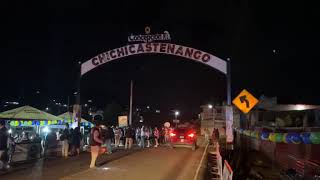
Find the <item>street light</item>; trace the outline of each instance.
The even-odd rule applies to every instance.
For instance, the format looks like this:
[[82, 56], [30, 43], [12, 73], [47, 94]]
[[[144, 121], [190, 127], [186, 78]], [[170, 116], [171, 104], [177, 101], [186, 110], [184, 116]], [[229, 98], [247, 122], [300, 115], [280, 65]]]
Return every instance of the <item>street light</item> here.
[[177, 116], [181, 113], [179, 111], [175, 111], [175, 119], [177, 119]]
[[208, 108], [211, 109], [212, 109], [212, 114], [213, 122], [214, 124], [214, 112], [213, 105], [212, 104], [208, 104]]
[[174, 113], [175, 115], [175, 122], [177, 128], [178, 120], [177, 118], [180, 113], [179, 111], [175, 111]]

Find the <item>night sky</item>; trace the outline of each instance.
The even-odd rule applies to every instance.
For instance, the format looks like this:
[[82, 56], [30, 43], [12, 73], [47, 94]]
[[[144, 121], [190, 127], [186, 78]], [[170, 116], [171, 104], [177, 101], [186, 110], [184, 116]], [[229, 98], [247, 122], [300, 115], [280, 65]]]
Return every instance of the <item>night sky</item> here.
[[[273, 0], [264, 2], [243, 0], [195, 1], [186, 0], [182, 2], [174, 1], [150, 1], [146, 2], [134, 1], [105, 1], [104, 4], [81, 0], [59, 1], [25, 1], [2, 3], [1, 10], [5, 18], [1, 24], [1, 41], [0, 100], [14, 100], [22, 96], [34, 104], [45, 103], [47, 99], [55, 98], [66, 103], [68, 95], [74, 100], [73, 92], [76, 91], [76, 82], [78, 70], [77, 61], [83, 62], [105, 51], [128, 44], [127, 36], [131, 34], [143, 34], [145, 26], [151, 26], [151, 33], [160, 33], [166, 30], [170, 33], [173, 43], [189, 46], [208, 52], [223, 59], [231, 58], [232, 70], [232, 93], [234, 98], [244, 87], [258, 97], [263, 94], [267, 96], [277, 96], [279, 103], [287, 103], [320, 104], [320, 95], [318, 63], [319, 57], [319, 12], [316, 5], [302, 1], [296, 2], [288, 1], [282, 2]], [[180, 109], [187, 119], [199, 109], [200, 104], [226, 100], [226, 80], [223, 74], [206, 66], [186, 59], [164, 55], [136, 55], [106, 64], [86, 74], [81, 81], [82, 102], [92, 99], [101, 107], [113, 101], [127, 107], [129, 100], [129, 83], [132, 78], [135, 82], [134, 93], [134, 104], [142, 106], [148, 105], [165, 111], [171, 108]], [[31, 101], [39, 89], [42, 101]]]

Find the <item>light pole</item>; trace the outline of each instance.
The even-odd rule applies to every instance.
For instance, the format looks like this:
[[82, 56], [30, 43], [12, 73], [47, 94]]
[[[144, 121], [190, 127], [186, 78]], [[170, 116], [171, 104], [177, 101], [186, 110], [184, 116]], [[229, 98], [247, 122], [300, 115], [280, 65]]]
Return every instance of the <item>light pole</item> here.
[[212, 117], [214, 123], [214, 118], [213, 111], [214, 113], [213, 106], [214, 105], [210, 104], [208, 106], [209, 109], [212, 109]]
[[175, 111], [174, 115], [175, 113], [175, 120], [176, 126], [177, 128], [178, 119], [177, 118], [180, 113], [179, 111]]

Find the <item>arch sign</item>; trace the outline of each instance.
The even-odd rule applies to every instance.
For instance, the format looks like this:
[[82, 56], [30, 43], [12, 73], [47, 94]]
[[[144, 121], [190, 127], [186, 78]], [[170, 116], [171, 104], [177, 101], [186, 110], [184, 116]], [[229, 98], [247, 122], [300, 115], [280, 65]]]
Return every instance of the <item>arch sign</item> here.
[[97, 67], [106, 63], [125, 57], [133, 55], [142, 54], [162, 54], [173, 55], [186, 58], [194, 61], [199, 62], [212, 67], [216, 69], [224, 74], [227, 74], [227, 62], [209, 53], [196, 49], [189, 47], [184, 46], [170, 43], [158, 42], [153, 42], [156, 41], [171, 40], [170, 35], [166, 30], [163, 34], [158, 34], [150, 35], [150, 27], [145, 27], [146, 35], [130, 35], [128, 38], [128, 42], [142, 42], [140, 43], [130, 44], [125, 46], [107, 51], [100, 54], [83, 63], [81, 66], [81, 75], [83, 75]]
[[[209, 66], [219, 71], [227, 76], [227, 97], [228, 105], [231, 105], [231, 92], [230, 67], [227, 62], [211, 54], [197, 49], [176, 44], [168, 43], [171, 39], [169, 32], [165, 31], [161, 34], [150, 34], [150, 27], [145, 27], [145, 34], [139, 35], [128, 35], [128, 45], [107, 51], [100, 54], [81, 64], [81, 76], [94, 69], [106, 63], [125, 57], [133, 55], [142, 54], [164, 54], [177, 56], [189, 59]], [[233, 141], [232, 130], [231, 128], [227, 128], [226, 132], [228, 141]], [[232, 116], [228, 116], [231, 117], [229, 125], [233, 122]], [[80, 94], [78, 92], [78, 99], [80, 105]], [[230, 113], [232, 112], [232, 108], [228, 108]], [[132, 108], [130, 108], [130, 114], [132, 114]], [[132, 99], [130, 99], [130, 103], [132, 103]], [[80, 84], [79, 87], [79, 91], [80, 93]], [[160, 41], [166, 41], [164, 42], [158, 42]], [[130, 120], [131, 123], [131, 117]]]

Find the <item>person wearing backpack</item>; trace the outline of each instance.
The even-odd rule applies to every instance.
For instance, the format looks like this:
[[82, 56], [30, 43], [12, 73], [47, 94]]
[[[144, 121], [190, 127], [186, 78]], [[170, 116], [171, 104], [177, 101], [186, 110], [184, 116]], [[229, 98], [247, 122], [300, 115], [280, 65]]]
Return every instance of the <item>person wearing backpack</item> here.
[[91, 154], [91, 159], [90, 168], [95, 168], [96, 166], [96, 160], [97, 158], [100, 153], [104, 153], [102, 150], [101, 146], [103, 143], [103, 142], [100, 129], [99, 130], [99, 125], [97, 125], [98, 122], [96, 122], [96, 124], [91, 130], [90, 134], [90, 138]]

